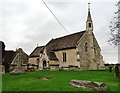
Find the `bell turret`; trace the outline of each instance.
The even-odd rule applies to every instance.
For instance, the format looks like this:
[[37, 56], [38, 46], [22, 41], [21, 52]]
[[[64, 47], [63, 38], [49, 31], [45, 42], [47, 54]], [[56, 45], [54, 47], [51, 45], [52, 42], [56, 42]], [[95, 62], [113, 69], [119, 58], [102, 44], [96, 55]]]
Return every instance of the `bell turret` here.
[[86, 31], [93, 31], [93, 23], [90, 11], [90, 3], [88, 3], [88, 14], [86, 24]]

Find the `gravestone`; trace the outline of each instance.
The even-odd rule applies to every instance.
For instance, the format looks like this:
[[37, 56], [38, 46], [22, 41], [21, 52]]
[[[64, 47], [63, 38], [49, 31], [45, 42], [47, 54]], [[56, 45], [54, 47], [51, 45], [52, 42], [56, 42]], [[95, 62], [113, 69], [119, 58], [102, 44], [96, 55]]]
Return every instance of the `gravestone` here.
[[117, 64], [115, 67], [115, 72], [114, 70], [115, 76], [115, 77], [119, 77], [119, 68]]
[[23, 50], [20, 48], [16, 51], [17, 53], [16, 57], [17, 56], [16, 60], [17, 68], [10, 72], [10, 74], [22, 74], [26, 72], [22, 69], [22, 54]]
[[96, 91], [107, 91], [108, 89], [108, 88], [105, 83], [101, 82], [95, 82], [82, 80], [71, 80], [69, 84], [73, 86], [86, 89]]

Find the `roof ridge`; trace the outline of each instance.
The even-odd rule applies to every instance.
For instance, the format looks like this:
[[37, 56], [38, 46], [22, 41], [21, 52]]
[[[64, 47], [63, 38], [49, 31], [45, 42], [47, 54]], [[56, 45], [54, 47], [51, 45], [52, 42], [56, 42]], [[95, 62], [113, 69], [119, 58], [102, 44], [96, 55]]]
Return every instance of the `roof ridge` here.
[[53, 39], [55, 38], [50, 39], [53, 40], [59, 39], [69, 36], [80, 33], [87, 31], [85, 29], [84, 31], [78, 32], [73, 33], [68, 35], [63, 36]]
[[38, 46], [35, 48], [45, 47], [45, 45], [41, 45], [43, 46]]
[[39, 54], [38, 53], [43, 50], [45, 46], [38, 46], [35, 48], [34, 49], [31, 53], [30, 55], [29, 53], [29, 57], [38, 56]]
[[5, 50], [5, 52], [15, 52], [17, 51], [11, 50]]

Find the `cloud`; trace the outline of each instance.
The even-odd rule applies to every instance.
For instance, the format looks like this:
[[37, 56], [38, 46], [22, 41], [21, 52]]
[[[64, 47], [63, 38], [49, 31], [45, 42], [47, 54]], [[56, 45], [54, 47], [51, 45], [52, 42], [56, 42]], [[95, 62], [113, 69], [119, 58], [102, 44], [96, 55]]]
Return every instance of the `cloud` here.
[[[0, 3], [0, 39], [4, 41], [6, 45], [6, 49], [13, 50], [14, 50], [18, 47], [22, 47], [29, 55], [33, 49], [37, 46], [37, 44], [41, 45], [45, 45], [47, 43], [53, 38], [55, 38], [63, 36], [68, 34], [61, 26], [46, 7], [41, 0], [2, 0]], [[90, 1], [91, 3], [91, 11], [92, 17], [94, 24], [94, 33], [97, 39], [97, 40], [101, 47], [103, 56], [106, 61], [113, 62], [113, 58], [116, 63], [117, 60], [116, 56], [118, 51], [111, 46], [110, 46], [107, 41], [109, 38], [109, 22], [112, 21], [112, 18], [116, 9], [114, 5], [116, 2], [111, 0], [105, 2], [96, 0], [94, 1]], [[87, 14], [87, 10], [88, 4], [87, 5], [88, 0], [83, 1], [79, 0], [69, 0], [64, 1], [58, 0], [59, 1], [53, 0], [55, 1], [48, 0], [44, 0], [57, 17], [61, 23], [65, 26], [69, 33], [69, 34], [85, 30]]]

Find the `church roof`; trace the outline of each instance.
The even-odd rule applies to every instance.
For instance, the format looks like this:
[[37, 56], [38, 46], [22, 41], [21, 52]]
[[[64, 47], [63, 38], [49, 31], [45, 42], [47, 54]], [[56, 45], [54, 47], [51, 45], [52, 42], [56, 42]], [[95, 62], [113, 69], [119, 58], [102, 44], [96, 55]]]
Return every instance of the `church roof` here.
[[22, 64], [27, 64], [28, 62], [28, 55], [20, 48], [17, 50], [16, 49], [16, 53], [14, 59], [12, 61], [11, 65], [16, 64], [18, 63], [16, 63], [18, 59], [18, 57], [20, 50], [21, 49], [21, 56]]
[[39, 57], [39, 53], [42, 53], [44, 48], [44, 46], [38, 46], [38, 48], [37, 46], [29, 56], [30, 57]]
[[16, 54], [16, 52], [11, 50], [5, 50], [4, 60], [2, 64], [6, 66], [7, 66], [11, 63], [14, 58]]
[[[86, 31], [81, 31], [83, 32], [79, 32], [65, 36], [59, 38], [53, 39], [51, 41], [50, 40], [46, 46], [47, 54], [49, 57], [49, 59], [54, 59], [52, 58], [50, 57], [52, 57], [51, 54], [51, 52], [53, 52], [52, 55], [54, 52], [52, 51], [64, 50], [65, 49], [69, 49], [76, 48], [77, 43]], [[54, 57], [55, 60], [55, 55]], [[57, 61], [57, 58], [56, 59]]]
[[50, 60], [53, 60], [58, 61], [58, 58], [57, 58], [55, 53], [54, 52], [50, 52], [49, 55], [48, 55]]

